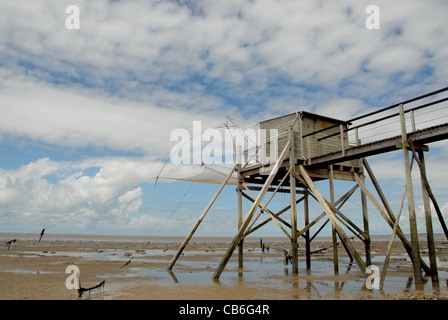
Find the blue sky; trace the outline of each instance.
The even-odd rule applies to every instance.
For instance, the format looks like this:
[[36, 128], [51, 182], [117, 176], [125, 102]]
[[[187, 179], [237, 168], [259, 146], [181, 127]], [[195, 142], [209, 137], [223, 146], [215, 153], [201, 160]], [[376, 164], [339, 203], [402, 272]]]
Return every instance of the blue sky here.
[[[368, 16], [365, 11], [371, 1], [342, 0], [338, 1], [199, 1], [104, 1], [5, 0], [0, 5], [0, 232], [39, 232], [43, 227], [52, 226], [47, 232], [161, 235], [186, 235], [218, 186], [170, 180], [144, 183], [159, 174], [174, 144], [170, 139], [170, 133], [177, 128], [191, 129], [193, 121], [201, 121], [203, 129], [217, 127], [230, 117], [243, 126], [250, 127], [263, 120], [301, 110], [347, 119], [445, 86], [448, 82], [448, 49], [446, 25], [447, 1], [375, 1], [380, 11], [380, 30], [368, 30], [364, 24]], [[198, 235], [233, 235], [236, 228], [236, 197], [233, 186], [228, 186], [199, 230]], [[371, 158], [371, 164], [384, 187], [394, 208], [398, 208], [403, 182], [402, 153], [395, 153]], [[448, 144], [441, 142], [431, 145], [427, 156], [429, 177], [445, 215], [448, 211], [448, 195], [445, 189]], [[167, 177], [185, 177], [198, 173], [198, 167], [167, 164], [161, 175]], [[80, 8], [80, 30], [66, 29], [66, 7], [73, 4]], [[371, 226], [373, 233], [391, 233], [389, 228], [373, 211]], [[271, 225], [258, 236], [282, 235], [277, 226]], [[356, 221], [359, 210], [354, 200], [346, 209]], [[272, 206], [280, 208], [287, 200], [280, 196]], [[351, 187], [340, 183], [338, 190], [342, 194]], [[416, 209], [422, 218], [421, 200]], [[134, 190], [118, 198], [114, 198], [136, 186]], [[105, 205], [87, 210], [113, 198]], [[407, 218], [404, 211], [403, 230]], [[441, 109], [441, 118], [448, 113]], [[315, 214], [322, 211], [315, 205]]]

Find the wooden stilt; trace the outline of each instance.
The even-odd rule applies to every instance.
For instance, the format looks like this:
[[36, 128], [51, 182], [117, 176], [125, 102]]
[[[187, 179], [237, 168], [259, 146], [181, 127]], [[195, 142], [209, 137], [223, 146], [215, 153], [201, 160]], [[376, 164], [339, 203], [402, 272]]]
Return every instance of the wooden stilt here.
[[[339, 269], [338, 262], [338, 257], [337, 240], [336, 227], [334, 223], [332, 223], [332, 245], [333, 255], [334, 269], [335, 273], [338, 273]], [[334, 206], [334, 176], [333, 165], [330, 165], [329, 171], [329, 175], [330, 199], [330, 203], [333, 208]]]
[[442, 213], [434, 195], [428, 183], [427, 185], [427, 191], [430, 198], [432, 202], [438, 217], [443, 230], [448, 241], [448, 229], [445, 223]]
[[320, 232], [328, 223], [329, 221], [330, 223], [330, 219], [328, 217], [325, 222], [322, 225], [311, 238], [310, 241], [312, 241]]
[[[306, 268], [309, 269], [311, 268], [311, 254], [310, 245], [311, 243], [310, 239], [310, 235], [309, 228], [305, 233], [305, 241], [306, 261]], [[304, 197], [304, 220], [305, 226], [309, 225], [309, 208], [308, 197], [308, 193], [306, 193]]]
[[[381, 188], [381, 187], [368, 162], [367, 159], [363, 158], [363, 162], [364, 168], [367, 172], [372, 183], [383, 205], [390, 220], [390, 221], [394, 222], [395, 218], [392, 210]], [[371, 192], [368, 191], [362, 190], [366, 194]], [[364, 182], [364, 180], [359, 175], [361, 181]]]
[[[242, 179], [241, 175], [239, 171], [241, 165], [239, 165], [238, 172], [238, 185], [237, 189], [238, 205], [238, 228], [240, 228], [242, 224], [243, 220], [242, 215]], [[243, 238], [238, 245], [238, 266], [239, 268], [243, 268], [243, 248], [244, 238]]]
[[[238, 205], [238, 230], [241, 226], [243, 221], [242, 210], [242, 195], [243, 181], [243, 177], [241, 173], [242, 165], [242, 149], [241, 145], [237, 145], [236, 163], [238, 164], [237, 168], [238, 176], [237, 197]], [[244, 236], [243, 238], [238, 245], [238, 266], [240, 269], [243, 268], [244, 252], [243, 253], [244, 247]]]
[[429, 185], [428, 183], [427, 188], [427, 190], [430, 198], [436, 211], [438, 217], [441, 224], [443, 230], [448, 241], [448, 229], [445, 223], [442, 213], [434, 195], [433, 194]]
[[236, 247], [239, 243], [244, 235], [245, 231], [248, 226], [260, 203], [266, 193], [279, 169], [279, 168], [291, 146], [289, 140], [285, 146], [282, 152], [277, 161], [273, 167], [270, 173], [251, 208], [248, 213], [232, 242], [225, 255], [219, 265], [212, 278], [215, 280], [219, 279], [221, 274], [228, 262]]
[[[268, 218], [256, 226], [255, 227], [251, 227], [254, 225], [252, 223], [251, 225], [245, 233], [244, 236], [245, 237], [252, 233], [266, 224], [272, 220], [272, 218], [270, 217]], [[288, 205], [288, 206], [284, 208], [278, 212], [272, 215], [274, 216], [278, 219], [280, 219], [280, 217], [279, 216], [290, 209], [291, 205]], [[296, 201], [296, 204], [303, 200], [303, 197]], [[251, 201], [254, 202], [255, 200], [251, 198], [247, 198]], [[286, 225], [284, 221], [285, 220], [278, 220], [280, 221], [284, 224]], [[243, 193], [243, 196], [248, 196]], [[287, 226], [290, 227], [290, 226], [291, 225]]]
[[237, 168], [238, 164], [235, 164], [235, 165], [226, 177], [221, 185], [213, 197], [204, 210], [192, 229], [171, 261], [168, 267], [168, 270], [171, 270], [179, 257], [187, 245], [193, 235], [208, 212], [219, 195]]
[[[298, 274], [298, 249], [297, 226], [297, 217], [296, 194], [296, 178], [291, 174], [289, 175], [290, 183], [290, 193], [291, 215], [291, 247], [293, 267], [293, 274]], [[289, 128], [289, 139], [291, 146], [290, 150], [289, 159], [290, 172], [295, 170], [296, 159], [294, 152], [294, 138], [293, 129], [291, 125]]]
[[[384, 210], [379, 203], [365, 185], [359, 176], [354, 175], [355, 180], [359, 184], [370, 200], [374, 205], [382, 216], [392, 229], [394, 229], [395, 217], [385, 196], [371, 168], [366, 159], [363, 159], [364, 167], [366, 170], [374, 187], [384, 206]], [[413, 259], [411, 243], [408, 240], [403, 233], [400, 227], [398, 226], [396, 234], [401, 241], [409, 256], [411, 260]], [[420, 257], [420, 262], [421, 266], [426, 273], [429, 274], [430, 270], [424, 261]]]
[[[447, 239], [448, 239], [448, 229], [443, 218], [442, 213], [434, 195], [432, 191], [426, 176], [426, 172], [424, 170], [424, 174], [421, 173], [421, 175], [422, 183], [425, 185], [427, 194], [431, 200], [432, 202], [440, 222], [443, 230]], [[415, 151], [413, 151], [414, 155], [414, 157], [419, 165], [419, 168], [421, 172], [423, 167], [420, 160], [415, 156]]]
[[298, 249], [297, 226], [297, 217], [296, 194], [296, 187], [295, 178], [290, 174], [290, 182], [291, 190], [290, 188], [291, 202], [291, 249], [292, 255], [293, 269], [292, 267], [293, 274], [298, 274]]
[[[291, 239], [291, 237], [288, 233], [281, 225], [279, 221], [283, 222], [286, 225], [291, 228], [291, 226], [284, 221], [278, 217], [268, 209], [267, 210], [267, 206], [282, 185], [285, 180], [289, 175], [290, 169], [286, 175], [283, 178], [274, 191], [271, 196], [268, 200], [264, 205], [260, 202], [259, 206], [263, 212], [266, 212], [270, 217], [270, 219], [274, 221], [289, 238]], [[254, 203], [256, 201], [244, 193], [242, 195]], [[250, 190], [250, 189], [246, 188], [247, 191], [251, 193], [251, 195], [255, 197]]]
[[411, 170], [409, 156], [409, 152], [406, 147], [407, 143], [407, 137], [403, 103], [399, 107], [400, 118], [401, 128], [401, 137], [403, 149], [403, 153], [404, 163], [406, 182], [408, 206], [410, 228], [412, 249], [414, 276], [415, 278], [415, 284], [419, 285], [423, 283], [423, 279], [421, 269], [418, 235], [417, 224], [416, 220], [415, 211], [414, 195], [412, 181]]
[[[371, 242], [369, 232], [369, 227], [368, 210], [367, 197], [365, 193], [361, 190], [361, 201], [363, 218], [363, 222], [364, 234], [367, 236], [364, 242], [365, 248], [365, 253], [366, 265], [371, 265], [371, 251], [370, 244]], [[360, 176], [362, 181], [365, 183], [365, 176], [364, 171]]]
[[[346, 242], [341, 241], [342, 244], [351, 262], [354, 260], [353, 256], [352, 256], [350, 251], [345, 243]], [[338, 243], [336, 241], [335, 243], [336, 247]], [[337, 234], [339, 237], [341, 239], [339, 235]]]
[[[387, 272], [388, 267], [393, 244], [398, 229], [399, 223], [400, 218], [404, 203], [404, 200], [406, 196], [406, 187], [405, 185], [402, 195], [398, 212], [397, 216], [395, 219], [395, 223], [393, 228], [393, 232], [388, 247], [385, 260], [384, 262], [383, 269], [381, 273], [380, 284], [380, 289], [384, 288], [383, 287]], [[413, 161], [411, 161], [411, 170], [413, 165]]]
[[422, 187], [422, 192], [424, 205], [426, 226], [428, 249], [429, 258], [431, 273], [432, 282], [439, 282], [436, 258], [436, 253], [434, 241], [433, 228], [432, 223], [430, 202], [428, 190], [428, 182], [426, 176], [426, 171], [423, 151], [419, 150], [417, 163], [418, 162], [420, 170]]
[[341, 238], [341, 241], [345, 242], [348, 249], [354, 258], [354, 259], [363, 273], [365, 273], [366, 267], [360, 256], [353, 246], [350, 242], [346, 234], [340, 225], [333, 211], [328, 204], [319, 191], [303, 166], [299, 164], [298, 167], [300, 172], [302, 176], [308, 184], [308, 188], [311, 190], [326, 213], [331, 222], [336, 226], [336, 230]]
[[361, 240], [364, 242], [369, 237], [351, 221], [337, 208], [336, 208], [329, 203], [331, 209], [335, 212], [335, 214], [341, 218], [339, 221], [356, 236]]
[[[354, 192], [354, 191], [360, 186], [356, 185], [334, 203], [337, 205], [337, 210], [339, 210], [346, 202]], [[303, 229], [298, 232], [298, 237], [302, 236], [306, 232], [326, 215], [325, 211], [324, 211], [316, 218], [310, 223], [306, 225]], [[311, 195], [307, 193], [307, 196]], [[310, 243], [311, 241], [313, 239], [310, 239]]]
[[[267, 209], [266, 205], [264, 205], [260, 203], [259, 206], [260, 207], [262, 212], [264, 212], [268, 214], [270, 218], [270, 220], [273, 220], [286, 235], [287, 237], [291, 239], [291, 237], [287, 230], [284, 229], [280, 223], [281, 222], [286, 225], [290, 228], [292, 226], [286, 222], [268, 209]], [[253, 203], [255, 202], [255, 199], [244, 193], [242, 195]], [[244, 237], [248, 235], [249, 233], [245, 233]]]

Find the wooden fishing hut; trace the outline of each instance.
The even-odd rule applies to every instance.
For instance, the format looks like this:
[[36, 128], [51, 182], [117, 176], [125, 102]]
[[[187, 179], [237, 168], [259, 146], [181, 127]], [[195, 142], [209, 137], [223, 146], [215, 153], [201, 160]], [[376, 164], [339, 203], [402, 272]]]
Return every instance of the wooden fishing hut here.
[[[298, 240], [301, 236], [305, 238], [306, 262], [308, 269], [311, 264], [311, 252], [310, 247], [311, 239], [309, 229], [327, 214], [324, 212], [310, 224], [308, 202], [310, 195], [316, 198], [316, 192], [321, 199], [315, 199], [328, 208], [329, 221], [332, 221], [333, 231], [333, 249], [335, 270], [338, 270], [337, 243], [337, 235], [342, 241], [343, 245], [350, 257], [355, 259], [360, 266], [361, 270], [365, 271], [365, 264], [354, 249], [336, 217], [336, 205], [345, 201], [354, 193], [353, 189], [335, 204], [334, 195], [334, 180], [355, 181], [352, 173], [358, 173], [362, 176], [362, 163], [361, 159], [356, 159], [321, 165], [311, 166], [312, 159], [323, 154], [342, 152], [348, 148], [348, 122], [304, 111], [294, 113], [266, 120], [259, 123], [260, 130], [265, 130], [264, 139], [260, 142], [258, 163], [238, 167], [239, 185], [238, 183], [239, 223], [240, 230], [231, 246], [227, 256], [233, 248], [235, 244], [239, 243], [239, 265], [243, 266], [243, 259], [242, 240], [248, 235], [270, 221], [274, 221], [283, 231], [291, 241], [291, 251], [293, 266], [293, 273], [298, 273]], [[290, 193], [290, 203], [287, 207], [275, 214], [260, 203], [266, 192], [272, 192], [268, 203], [277, 192], [285, 192]], [[314, 183], [321, 180], [329, 180], [331, 196], [330, 202], [322, 198]], [[258, 207], [271, 217], [256, 226], [248, 225]], [[253, 202], [253, 206], [243, 222], [241, 213], [241, 196]], [[367, 210], [363, 210], [365, 215], [364, 231], [354, 226], [359, 232], [368, 236], [362, 238], [365, 244], [370, 263]], [[303, 201], [303, 213], [306, 227], [300, 231], [297, 225], [297, 205]], [[289, 210], [291, 214], [291, 224], [285, 221], [279, 216]], [[221, 271], [219, 266], [214, 277], [218, 277]], [[259, 191], [257, 199], [251, 191]], [[350, 225], [355, 226], [348, 219], [344, 217]], [[221, 265], [226, 265], [225, 259]], [[259, 214], [254, 220], [258, 219]]]
[[[239, 266], [243, 267], [243, 242], [244, 238], [270, 221], [274, 221], [282, 230], [291, 241], [291, 249], [294, 274], [298, 272], [298, 237], [305, 237], [307, 267], [310, 267], [310, 245], [311, 241], [309, 229], [327, 214], [333, 225], [333, 232], [335, 264], [337, 270], [337, 234], [342, 241], [347, 253], [357, 261], [364, 272], [365, 264], [355, 251], [335, 215], [335, 206], [347, 200], [353, 193], [353, 189], [335, 203], [333, 183], [335, 179], [354, 181], [353, 172], [362, 174], [362, 162], [358, 159], [340, 162], [329, 165], [308, 166], [305, 170], [302, 164], [309, 164], [312, 158], [324, 154], [345, 150], [348, 145], [348, 122], [303, 111], [294, 113], [260, 122], [259, 126], [260, 132], [264, 132], [263, 137], [255, 152], [256, 161], [242, 163], [238, 161], [224, 180], [220, 188], [207, 206], [168, 267], [170, 271], [223, 188], [228, 182], [232, 175], [237, 171], [238, 179], [237, 189], [238, 197], [238, 231], [213, 278], [217, 280], [237, 246]], [[287, 207], [276, 213], [271, 212], [267, 206], [271, 199], [279, 192], [290, 193], [291, 201]], [[328, 209], [312, 222], [309, 221], [308, 199], [310, 195], [316, 198], [318, 193], [317, 199]], [[329, 180], [333, 199], [328, 203], [318, 192], [314, 182], [325, 179]], [[306, 227], [299, 231], [297, 227], [297, 206], [302, 201], [304, 205], [304, 219]], [[243, 219], [242, 206], [242, 200], [243, 196], [254, 204]], [[253, 226], [262, 212], [269, 214], [269, 219]], [[279, 216], [287, 211], [291, 211], [291, 224], [285, 221]], [[260, 203], [268, 191], [272, 195], [266, 204]], [[370, 239], [366, 236], [362, 238], [368, 248]], [[355, 226], [363, 234], [369, 234], [361, 230]], [[368, 228], [366, 215], [365, 228]], [[246, 152], [246, 157], [253, 159], [253, 154], [251, 158]], [[257, 211], [259, 212], [257, 217], [253, 219]], [[256, 197], [253, 192], [259, 192]], [[347, 219], [349, 224], [355, 225]]]
[[[448, 101], [448, 97], [436, 100], [432, 98], [443, 92], [448, 92], [448, 87], [414, 98], [410, 99], [346, 121], [340, 120], [302, 111], [260, 122], [258, 127], [265, 132], [255, 150], [246, 150], [239, 155], [236, 162], [206, 207], [168, 266], [170, 271], [226, 184], [237, 172], [238, 218], [238, 230], [229, 247], [213, 276], [215, 280], [219, 278], [234, 251], [238, 248], [238, 265], [243, 267], [243, 239], [270, 221], [274, 221], [290, 240], [293, 266], [293, 273], [298, 273], [298, 237], [305, 238], [306, 266], [310, 269], [311, 261], [310, 242], [329, 221], [332, 229], [334, 270], [338, 272], [338, 237], [351, 261], [355, 261], [361, 271], [366, 275], [366, 269], [371, 263], [369, 225], [367, 199], [371, 202], [393, 231], [381, 276], [381, 288], [384, 281], [394, 238], [398, 238], [407, 252], [413, 265], [415, 284], [423, 284], [422, 271], [431, 276], [433, 283], [439, 283], [430, 206], [431, 199], [445, 235], [448, 240], [448, 230], [427, 178], [423, 153], [429, 150], [427, 143], [448, 139], [448, 122], [417, 129], [415, 114], [421, 110], [424, 116], [432, 107]], [[395, 150], [402, 150], [406, 182], [398, 214], [394, 214], [366, 158]], [[429, 267], [420, 255], [411, 172], [414, 159], [420, 170], [428, 243]], [[386, 124], [395, 118], [398, 125], [398, 134], [361, 144], [357, 129]], [[359, 187], [361, 194], [361, 208], [359, 213], [362, 217], [363, 225], [359, 227], [340, 211], [342, 207]], [[274, 196], [282, 191], [290, 194], [290, 204], [274, 214], [267, 206]], [[407, 239], [399, 225], [400, 215], [406, 195], [408, 202], [411, 239]], [[354, 186], [338, 199], [335, 198], [334, 180], [355, 182]], [[308, 203], [310, 198], [316, 200], [324, 211], [311, 222]], [[364, 257], [356, 250], [346, 230], [361, 240], [365, 248]], [[329, 199], [325, 199], [315, 182], [328, 179], [330, 193]], [[300, 229], [297, 224], [299, 202], [303, 204], [304, 227]], [[310, 229], [323, 218], [328, 218], [321, 228], [310, 238]], [[252, 206], [243, 217], [242, 197], [252, 201]], [[406, 109], [404, 105], [430, 97], [432, 101]], [[364, 183], [368, 175], [378, 197], [376, 198]], [[268, 213], [269, 218], [255, 225], [262, 212]], [[281, 215], [289, 210], [291, 216], [290, 223], [282, 219]], [[410, 117], [411, 131], [407, 130], [406, 115]], [[270, 198], [261, 203], [269, 191]], [[244, 163], [240, 158], [250, 159]], [[350, 144], [348, 132], [352, 134]], [[428, 123], [427, 118], [420, 123]], [[353, 126], [353, 122], [361, 123]]]

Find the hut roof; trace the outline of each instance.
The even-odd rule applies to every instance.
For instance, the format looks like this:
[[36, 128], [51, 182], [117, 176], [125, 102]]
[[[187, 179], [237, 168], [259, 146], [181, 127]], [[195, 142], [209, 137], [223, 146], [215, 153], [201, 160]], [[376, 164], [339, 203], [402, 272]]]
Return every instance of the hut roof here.
[[347, 125], [350, 124], [349, 122], [342, 120], [321, 115], [301, 110], [303, 111], [300, 111], [284, 115], [268, 119], [259, 122], [262, 123], [267, 122], [272, 120], [291, 116], [296, 114], [297, 113], [313, 118], [319, 119], [337, 124], [343, 124]]

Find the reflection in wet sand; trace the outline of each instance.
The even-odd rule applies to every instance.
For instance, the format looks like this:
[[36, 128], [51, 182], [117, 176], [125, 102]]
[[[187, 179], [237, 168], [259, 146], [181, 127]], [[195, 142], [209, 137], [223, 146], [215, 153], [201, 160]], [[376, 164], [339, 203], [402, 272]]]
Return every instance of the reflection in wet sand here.
[[[76, 293], [64, 288], [66, 265], [75, 264], [80, 268], [82, 281], [87, 287], [105, 280], [104, 292], [93, 294], [89, 299], [381, 299], [402, 296], [424, 295], [429, 296], [447, 296], [448, 260], [448, 251], [445, 244], [438, 242], [439, 276], [441, 281], [439, 286], [432, 283], [429, 277], [425, 277], [425, 282], [422, 290], [416, 290], [412, 277], [412, 265], [398, 244], [394, 250], [383, 290], [366, 289], [366, 278], [347, 256], [339, 255], [339, 273], [334, 271], [331, 251], [319, 250], [329, 245], [327, 239], [314, 241], [316, 253], [311, 260], [311, 268], [307, 269], [305, 257], [299, 258], [299, 275], [293, 275], [290, 263], [285, 265], [283, 250], [289, 246], [284, 238], [269, 238], [269, 251], [260, 249], [258, 239], [250, 238], [245, 240], [244, 268], [239, 268], [236, 256], [232, 258], [218, 281], [213, 281], [212, 276], [228, 245], [229, 238], [202, 238], [192, 241], [171, 271], [167, 271], [167, 265], [183, 239], [177, 238], [119, 237], [106, 236], [49, 235], [39, 242], [25, 235], [0, 234], [1, 239], [18, 238], [17, 242], [7, 250], [0, 251], [0, 281], [4, 284], [0, 294], [3, 299], [76, 299]], [[373, 263], [382, 268], [384, 240], [372, 241]], [[122, 268], [123, 263], [131, 259], [131, 263]]]

